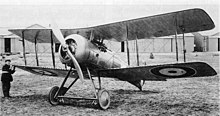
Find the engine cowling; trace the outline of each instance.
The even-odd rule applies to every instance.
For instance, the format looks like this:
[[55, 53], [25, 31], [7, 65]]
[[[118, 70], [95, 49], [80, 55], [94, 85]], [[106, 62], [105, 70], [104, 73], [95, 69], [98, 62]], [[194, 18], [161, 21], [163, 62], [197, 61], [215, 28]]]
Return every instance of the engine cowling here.
[[[66, 44], [68, 45], [69, 49], [79, 63], [83, 62], [85, 59], [86, 51], [88, 44], [88, 40], [82, 36], [77, 34], [74, 34], [67, 36], [65, 39]], [[59, 51], [59, 55], [61, 62], [65, 64], [70, 65], [72, 64], [72, 60], [71, 59], [66, 52], [66, 49], [61, 46], [60, 45]]]

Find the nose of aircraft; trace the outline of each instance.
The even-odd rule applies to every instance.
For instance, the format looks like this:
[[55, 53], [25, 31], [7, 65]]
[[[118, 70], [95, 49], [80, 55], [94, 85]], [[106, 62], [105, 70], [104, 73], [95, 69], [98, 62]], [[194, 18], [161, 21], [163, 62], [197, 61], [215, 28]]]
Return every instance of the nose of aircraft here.
[[66, 48], [66, 52], [70, 57], [77, 71], [78, 75], [79, 76], [81, 81], [82, 81], [83, 84], [84, 80], [84, 77], [81, 69], [77, 61], [71, 52], [68, 46], [68, 44], [66, 44], [65, 39], [62, 34], [61, 31], [55, 23], [51, 26], [52, 28], [52, 30], [54, 34], [58, 40], [61, 44], [61, 45], [65, 50]]

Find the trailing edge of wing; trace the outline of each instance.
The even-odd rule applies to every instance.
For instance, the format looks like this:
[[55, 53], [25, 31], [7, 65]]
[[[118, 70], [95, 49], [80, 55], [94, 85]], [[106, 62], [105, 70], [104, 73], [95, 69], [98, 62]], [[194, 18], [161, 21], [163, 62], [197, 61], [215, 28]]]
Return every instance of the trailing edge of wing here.
[[[71, 34], [79, 34], [87, 38], [89, 38], [91, 32], [95, 33], [94, 34], [94, 38], [100, 38], [108, 40], [117, 41], [119, 42], [124, 41], [128, 38], [128, 40], [132, 40], [136, 39], [136, 37], [139, 39], [144, 39], [154, 37], [159, 37], [163, 36], [174, 35], [176, 30], [178, 34], [184, 33], [188, 33], [208, 30], [213, 29], [215, 26], [212, 20], [209, 16], [204, 10], [200, 9], [188, 9], [190, 10], [185, 10], [181, 11], [146, 17], [140, 18], [124, 21], [113, 23], [97, 26], [85, 28], [67, 29], [61, 29], [62, 33], [65, 37]], [[35, 37], [39, 43], [49, 43], [51, 39], [51, 29], [9, 29], [11, 32], [21, 37], [22, 37], [22, 32], [23, 34], [25, 39], [34, 43]], [[53, 37], [55, 38], [55, 42], [58, 42], [54, 36]], [[127, 32], [128, 29], [128, 34]]]
[[155, 81], [164, 81], [167, 79], [183, 78], [190, 77], [196, 77], [213, 76], [217, 74], [215, 70], [207, 64], [202, 62], [191, 62], [187, 63], [180, 63], [174, 64], [158, 65], [150, 66], [132, 67], [116, 69], [113, 69], [99, 70], [99, 74], [100, 76], [117, 78], [118, 79], [125, 81], [136, 81], [140, 80]]

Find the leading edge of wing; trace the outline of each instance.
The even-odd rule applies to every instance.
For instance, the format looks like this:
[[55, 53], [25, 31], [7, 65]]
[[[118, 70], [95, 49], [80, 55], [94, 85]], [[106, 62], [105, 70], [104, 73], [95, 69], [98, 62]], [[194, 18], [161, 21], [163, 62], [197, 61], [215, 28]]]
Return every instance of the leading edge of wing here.
[[[34, 66], [28, 66], [16, 65], [12, 65], [18, 68], [29, 72], [34, 74], [48, 76], [61, 77], [65, 77], [67, 74], [69, 70], [65, 69], [55, 68], [44, 67]], [[72, 74], [76, 72], [76, 70], [74, 69], [72, 69], [72, 73], [70, 73], [70, 77], [76, 78], [74, 74]]]
[[190, 62], [188, 63], [181, 63], [171, 64], [159, 65], [147, 66], [133, 67], [114, 69], [110, 69], [100, 70], [98, 71], [100, 76], [107, 77], [111, 77], [116, 78], [123, 81], [135, 81], [139, 80], [154, 81], [166, 81], [166, 79], [184, 78], [191, 77], [196, 77], [213, 76], [217, 74], [215, 70], [210, 66], [206, 63], [202, 62]]

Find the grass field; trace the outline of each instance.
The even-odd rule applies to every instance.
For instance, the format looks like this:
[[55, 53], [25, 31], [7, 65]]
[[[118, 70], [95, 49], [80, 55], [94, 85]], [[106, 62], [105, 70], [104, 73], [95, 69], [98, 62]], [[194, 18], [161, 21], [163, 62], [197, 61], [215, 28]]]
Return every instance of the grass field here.
[[[73, 100], [65, 101], [69, 104], [65, 105], [51, 106], [48, 101], [47, 96], [52, 86], [59, 86], [64, 78], [49, 77], [31, 74], [18, 69], [14, 75], [14, 81], [12, 82], [11, 95], [14, 98], [7, 99], [1, 98], [1, 115], [27, 116], [36, 115], [84, 115], [90, 115], [95, 116], [100, 115], [110, 115], [115, 116], [120, 115], [124, 116], [133, 115], [141, 116], [142, 115], [163, 115], [168, 116], [173, 115], [212, 116], [216, 116], [220, 115], [219, 108], [219, 52], [214, 53], [187, 53], [187, 61], [203, 61], [211, 65], [218, 73], [218, 75], [210, 77], [203, 77], [179, 79], [174, 79], [163, 82], [147, 81], [143, 87], [143, 91], [141, 92], [129, 83], [122, 81], [116, 81], [113, 79], [102, 79], [102, 86], [110, 92], [111, 96], [111, 104], [108, 110], [104, 111], [97, 108], [92, 102], [84, 101], [75, 101]], [[142, 65], [149, 64], [157, 64], [175, 62], [175, 53], [154, 53], [154, 59], [149, 59], [149, 54], [140, 54], [140, 62]], [[83, 96], [93, 96], [90, 82], [86, 81], [84, 86], [79, 80], [67, 94], [74, 96], [78, 95]], [[23, 59], [18, 56], [10, 56], [14, 61], [11, 63], [22, 64]], [[136, 65], [136, 59], [135, 54], [132, 54], [132, 65]], [[45, 59], [48, 59], [49, 56], [44, 56], [41, 60], [42, 64], [46, 65]], [[126, 59], [126, 54], [119, 54], [122, 58]], [[182, 54], [178, 60], [183, 61], [183, 57]], [[94, 82], [97, 82], [96, 78]]]

